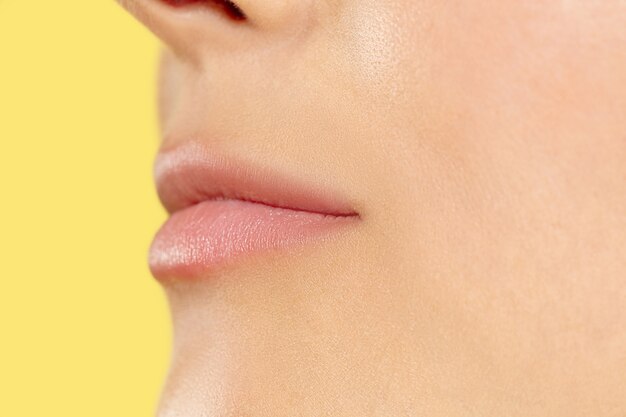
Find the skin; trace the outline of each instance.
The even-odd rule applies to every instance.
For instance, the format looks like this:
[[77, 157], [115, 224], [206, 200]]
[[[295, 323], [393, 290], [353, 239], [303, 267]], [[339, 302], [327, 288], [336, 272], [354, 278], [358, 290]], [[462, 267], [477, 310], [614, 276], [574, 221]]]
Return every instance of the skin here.
[[171, 144], [195, 136], [222, 150], [311, 183], [330, 186], [351, 201], [363, 220], [345, 233], [293, 253], [247, 259], [198, 281], [165, 283], [175, 329], [172, 365], [159, 408], [158, 416], [580, 416], [626, 416], [626, 2], [619, 0], [496, 0], [243, 0], [236, 2], [248, 19], [235, 23], [218, 10], [202, 6], [173, 9], [155, 0], [127, 0], [123, 4], [165, 43], [161, 72], [160, 116], [164, 142]]

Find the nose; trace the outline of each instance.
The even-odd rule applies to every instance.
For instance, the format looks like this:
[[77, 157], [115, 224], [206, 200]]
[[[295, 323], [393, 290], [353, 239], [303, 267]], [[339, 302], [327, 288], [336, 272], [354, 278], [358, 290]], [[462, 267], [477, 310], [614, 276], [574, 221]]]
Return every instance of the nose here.
[[313, 12], [315, 0], [118, 0], [121, 4], [180, 56], [195, 60], [210, 51], [233, 51], [254, 45], [255, 41], [269, 40], [273, 37], [282, 38], [291, 37], [308, 26], [314, 18]]

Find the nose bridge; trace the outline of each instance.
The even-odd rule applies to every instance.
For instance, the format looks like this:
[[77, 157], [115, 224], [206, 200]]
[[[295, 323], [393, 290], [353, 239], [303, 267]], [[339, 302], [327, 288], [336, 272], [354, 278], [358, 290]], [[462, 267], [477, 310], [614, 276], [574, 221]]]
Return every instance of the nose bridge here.
[[178, 55], [194, 61], [201, 61], [203, 55], [238, 50], [253, 47], [261, 40], [268, 41], [274, 38], [287, 38], [292, 36], [315, 19], [313, 15], [315, 8], [311, 6], [315, 0], [117, 0], [126, 8]]

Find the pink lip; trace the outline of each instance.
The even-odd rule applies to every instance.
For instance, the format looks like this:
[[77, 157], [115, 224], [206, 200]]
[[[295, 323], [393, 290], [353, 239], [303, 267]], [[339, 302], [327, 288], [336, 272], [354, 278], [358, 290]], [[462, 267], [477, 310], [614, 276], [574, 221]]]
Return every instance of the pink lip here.
[[226, 263], [230, 263], [242, 256], [282, 249], [305, 243], [354, 222], [360, 218], [347, 202], [338, 198], [326, 189], [306, 186], [294, 180], [280, 177], [274, 173], [218, 155], [199, 142], [190, 142], [159, 153], [155, 165], [155, 177], [159, 196], [164, 206], [171, 215], [156, 235], [150, 249], [149, 262], [152, 273], [158, 279], [199, 277]]

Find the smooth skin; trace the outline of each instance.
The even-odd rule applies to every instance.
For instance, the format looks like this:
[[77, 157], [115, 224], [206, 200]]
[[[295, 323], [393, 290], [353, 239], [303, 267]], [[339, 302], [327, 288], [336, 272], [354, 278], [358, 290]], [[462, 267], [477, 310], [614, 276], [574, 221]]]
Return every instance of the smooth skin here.
[[219, 9], [198, 5], [175, 9], [157, 0], [124, 0], [123, 4], [164, 42], [159, 110], [164, 142], [170, 145], [193, 138], [287, 175], [337, 190], [351, 201], [363, 220], [348, 232], [289, 254], [251, 258], [197, 281], [164, 283], [170, 303], [175, 331], [172, 366], [159, 407], [159, 417], [356, 416], [475, 416], [618, 417], [626, 415], [626, 3], [622, 0], [236, 0], [248, 19], [235, 22]]

